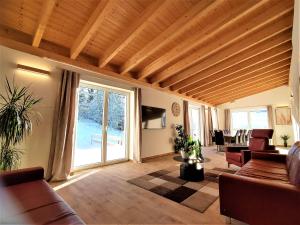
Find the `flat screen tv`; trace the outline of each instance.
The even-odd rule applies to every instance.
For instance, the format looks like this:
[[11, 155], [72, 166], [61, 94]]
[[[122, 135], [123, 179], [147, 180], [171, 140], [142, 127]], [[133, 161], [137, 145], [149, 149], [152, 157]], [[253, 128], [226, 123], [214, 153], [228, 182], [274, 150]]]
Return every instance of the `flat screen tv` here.
[[166, 127], [166, 111], [165, 109], [147, 106], [142, 106], [142, 128], [145, 129], [161, 129]]

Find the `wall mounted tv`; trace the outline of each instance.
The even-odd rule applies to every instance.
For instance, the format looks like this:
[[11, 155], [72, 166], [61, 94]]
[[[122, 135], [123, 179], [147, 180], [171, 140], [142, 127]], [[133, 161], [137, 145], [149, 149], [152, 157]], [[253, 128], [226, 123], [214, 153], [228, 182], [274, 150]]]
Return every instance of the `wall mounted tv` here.
[[142, 128], [145, 129], [161, 129], [166, 127], [166, 109], [159, 108], [147, 106], [142, 106]]

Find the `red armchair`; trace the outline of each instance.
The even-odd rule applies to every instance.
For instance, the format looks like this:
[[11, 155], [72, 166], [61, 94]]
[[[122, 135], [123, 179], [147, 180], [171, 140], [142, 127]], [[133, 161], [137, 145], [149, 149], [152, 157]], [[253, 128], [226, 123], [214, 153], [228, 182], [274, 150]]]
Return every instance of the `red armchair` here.
[[225, 147], [226, 160], [228, 163], [228, 167], [232, 164], [241, 167], [251, 159], [251, 152], [262, 152], [275, 153], [279, 153], [277, 152], [279, 151], [275, 150], [275, 146], [269, 145], [269, 139], [271, 139], [273, 135], [273, 129], [254, 129], [252, 132], [251, 137], [249, 142], [249, 146], [229, 146]]

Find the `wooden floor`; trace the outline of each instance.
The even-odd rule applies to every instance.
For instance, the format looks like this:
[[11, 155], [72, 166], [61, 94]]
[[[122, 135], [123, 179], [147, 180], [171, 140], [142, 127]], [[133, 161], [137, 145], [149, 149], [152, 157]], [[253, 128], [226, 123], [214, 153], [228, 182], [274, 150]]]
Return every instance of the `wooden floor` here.
[[[225, 224], [225, 217], [221, 216], [219, 212], [219, 201], [214, 202], [203, 214], [157, 195], [148, 191], [126, 182], [127, 180], [174, 165], [179, 164], [179, 162], [175, 161], [171, 155], [159, 158], [153, 159], [141, 164], [129, 162], [113, 165], [91, 170], [75, 175], [70, 181], [58, 184], [52, 184], [58, 194], [62, 196], [87, 224]], [[222, 167], [226, 168], [227, 164], [225, 160], [224, 153], [217, 153], [215, 148], [206, 148], [203, 155], [211, 160], [205, 164], [205, 168]], [[234, 225], [239, 222], [233, 221]]]

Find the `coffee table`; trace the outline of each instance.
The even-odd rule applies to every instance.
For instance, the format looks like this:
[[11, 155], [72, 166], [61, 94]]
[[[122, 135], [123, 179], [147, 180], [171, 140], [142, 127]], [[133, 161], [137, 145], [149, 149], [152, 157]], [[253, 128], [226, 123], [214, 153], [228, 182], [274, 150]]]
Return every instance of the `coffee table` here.
[[187, 162], [182, 162], [180, 166], [180, 178], [185, 180], [192, 181], [200, 181], [204, 180], [204, 169], [202, 165], [199, 169], [197, 166], [197, 163], [191, 163], [191, 164]]

